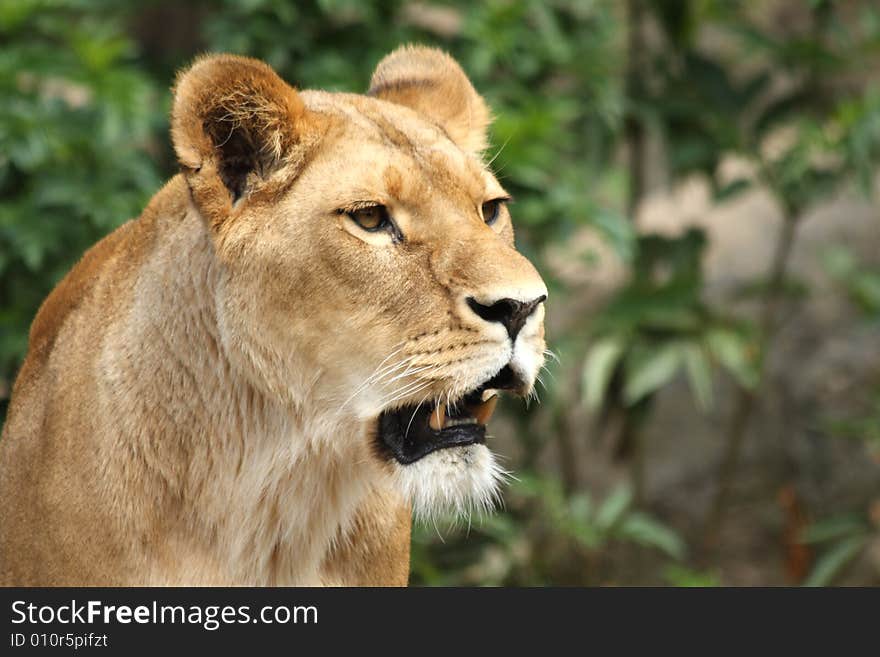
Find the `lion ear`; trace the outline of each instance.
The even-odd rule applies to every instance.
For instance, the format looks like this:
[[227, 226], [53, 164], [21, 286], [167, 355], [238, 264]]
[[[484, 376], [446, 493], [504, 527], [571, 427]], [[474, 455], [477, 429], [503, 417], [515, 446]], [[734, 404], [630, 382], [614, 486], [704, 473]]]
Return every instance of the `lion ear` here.
[[267, 180], [279, 169], [295, 162], [300, 153], [305, 122], [305, 108], [296, 91], [282, 80], [269, 66], [257, 60], [233, 55], [208, 55], [200, 58], [178, 75], [174, 91], [171, 125], [174, 148], [197, 202], [211, 207], [216, 213], [230, 210], [233, 202], [253, 191], [256, 183]]
[[381, 60], [372, 77], [368, 94], [389, 101], [414, 109], [442, 127], [453, 141], [463, 150], [476, 154], [485, 150], [488, 144], [487, 130], [491, 120], [490, 111], [482, 97], [478, 94], [460, 66], [451, 56], [437, 49], [417, 46], [404, 46], [394, 51]]

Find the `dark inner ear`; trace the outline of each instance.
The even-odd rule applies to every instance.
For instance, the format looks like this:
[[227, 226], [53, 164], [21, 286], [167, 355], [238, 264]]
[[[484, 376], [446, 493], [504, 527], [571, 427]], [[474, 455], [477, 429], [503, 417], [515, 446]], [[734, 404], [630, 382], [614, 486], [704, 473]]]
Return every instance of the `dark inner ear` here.
[[247, 178], [250, 173], [258, 170], [258, 161], [254, 154], [254, 146], [247, 138], [245, 134], [239, 131], [232, 131], [229, 137], [225, 142], [218, 145], [222, 153], [221, 165], [219, 173], [224, 184], [231, 192], [233, 201], [236, 201], [244, 195], [247, 187]]
[[219, 153], [219, 174], [224, 184], [231, 193], [233, 202], [244, 196], [247, 191], [249, 176], [254, 173], [260, 176], [264, 174], [264, 167], [260, 155], [260, 148], [247, 130], [240, 126], [236, 126], [235, 122], [226, 117], [215, 117], [206, 119], [203, 126]]

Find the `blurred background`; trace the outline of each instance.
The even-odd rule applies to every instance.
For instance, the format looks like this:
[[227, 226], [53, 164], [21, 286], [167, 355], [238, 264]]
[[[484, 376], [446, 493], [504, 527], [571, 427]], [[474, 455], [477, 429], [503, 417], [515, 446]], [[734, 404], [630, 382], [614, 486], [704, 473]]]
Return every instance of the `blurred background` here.
[[411, 582], [429, 585], [880, 585], [880, 219], [877, 168], [880, 163], [880, 7], [870, 0], [626, 0], [491, 0], [484, 2], [221, 0], [192, 1], [0, 0], [0, 420], [39, 303], [88, 246], [139, 211], [176, 167], [166, 131], [173, 73], [201, 51], [228, 51], [263, 58], [296, 86], [363, 92], [380, 57], [410, 40], [443, 47], [457, 57], [496, 113], [488, 159], [511, 193], [519, 247], [538, 265], [549, 285], [548, 342], [555, 353], [531, 409], [510, 401], [493, 423], [492, 445], [516, 477], [505, 491], [503, 511], [464, 523], [415, 527]]

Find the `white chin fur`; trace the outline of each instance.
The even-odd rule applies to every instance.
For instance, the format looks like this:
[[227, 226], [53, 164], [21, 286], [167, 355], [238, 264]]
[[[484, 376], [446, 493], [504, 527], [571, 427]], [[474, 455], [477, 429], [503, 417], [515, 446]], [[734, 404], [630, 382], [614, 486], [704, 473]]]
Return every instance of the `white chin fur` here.
[[508, 474], [497, 463], [491, 451], [484, 444], [474, 444], [466, 446], [446, 448], [433, 452], [413, 463], [406, 465], [394, 462], [393, 484], [412, 504], [415, 517], [421, 521], [450, 515], [466, 516], [475, 511], [479, 513], [492, 510], [500, 500], [499, 486]]

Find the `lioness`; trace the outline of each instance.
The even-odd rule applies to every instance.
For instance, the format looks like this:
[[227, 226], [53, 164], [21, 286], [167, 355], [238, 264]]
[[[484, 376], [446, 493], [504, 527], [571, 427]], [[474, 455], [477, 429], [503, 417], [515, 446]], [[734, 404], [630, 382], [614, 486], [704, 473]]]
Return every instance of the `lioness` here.
[[404, 46], [380, 61], [367, 95], [294, 90], [263, 62], [232, 55], [203, 56], [177, 77], [170, 129], [181, 171], [156, 194], [140, 217], [124, 225], [94, 246], [47, 298], [32, 324], [27, 357], [17, 378], [0, 447], [0, 580], [7, 585], [405, 585], [408, 578], [411, 515], [491, 506], [502, 471], [485, 445], [485, 426], [501, 389], [527, 395], [544, 360], [543, 315], [547, 289], [533, 266], [515, 250], [507, 194], [482, 160], [490, 112], [457, 63], [439, 50]]

